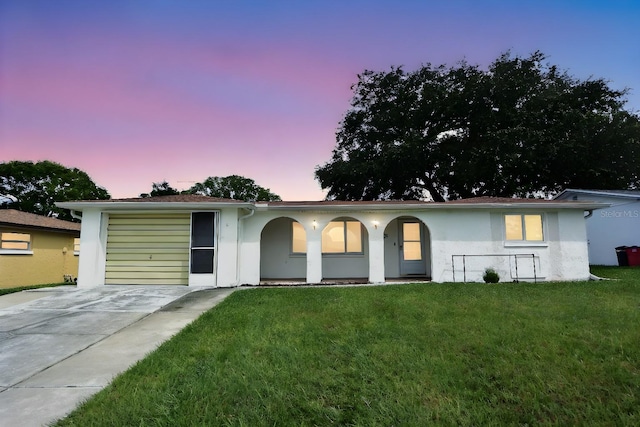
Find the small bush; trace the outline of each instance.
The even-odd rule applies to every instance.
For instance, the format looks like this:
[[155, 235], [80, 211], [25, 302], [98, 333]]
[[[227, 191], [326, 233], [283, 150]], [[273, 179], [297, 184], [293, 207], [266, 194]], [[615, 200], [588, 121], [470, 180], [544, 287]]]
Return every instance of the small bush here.
[[498, 274], [495, 270], [491, 268], [486, 268], [483, 277], [484, 282], [487, 283], [498, 283], [500, 279], [499, 275]]

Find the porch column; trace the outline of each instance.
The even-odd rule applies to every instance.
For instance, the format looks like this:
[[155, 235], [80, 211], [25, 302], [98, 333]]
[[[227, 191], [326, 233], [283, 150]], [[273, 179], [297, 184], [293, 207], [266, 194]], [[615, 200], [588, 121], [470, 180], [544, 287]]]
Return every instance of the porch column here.
[[384, 266], [385, 262], [384, 257], [384, 230], [379, 228], [377, 229], [369, 230], [369, 283], [385, 283], [385, 271]]
[[306, 283], [318, 283], [322, 281], [322, 256], [321, 235], [321, 231], [315, 231], [313, 232], [307, 232], [307, 262]]
[[108, 214], [103, 214], [97, 210], [85, 210], [82, 214], [78, 276], [77, 288], [91, 288], [104, 285], [105, 270], [106, 262], [106, 231], [108, 220]]

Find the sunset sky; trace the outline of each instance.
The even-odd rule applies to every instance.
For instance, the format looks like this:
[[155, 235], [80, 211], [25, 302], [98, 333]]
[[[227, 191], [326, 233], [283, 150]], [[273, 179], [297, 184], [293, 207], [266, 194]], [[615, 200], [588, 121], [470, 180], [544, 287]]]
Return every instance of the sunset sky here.
[[525, 56], [538, 49], [549, 56], [549, 61], [579, 78], [607, 78], [614, 89], [631, 88], [626, 109], [640, 111], [640, 0], [548, 0], [350, 1], [346, 0], [294, 1], [166, 1], [133, 1], [0, 0], [0, 162], [15, 160], [50, 160], [81, 169], [115, 198], [132, 197], [151, 190], [151, 183], [165, 180], [180, 190], [211, 176], [244, 175], [287, 200], [318, 200], [325, 197], [313, 175], [315, 167], [330, 160], [337, 126], [349, 106], [352, 85], [364, 69], [383, 71], [400, 64], [410, 71], [425, 63], [453, 65], [462, 59], [485, 66], [506, 50]]

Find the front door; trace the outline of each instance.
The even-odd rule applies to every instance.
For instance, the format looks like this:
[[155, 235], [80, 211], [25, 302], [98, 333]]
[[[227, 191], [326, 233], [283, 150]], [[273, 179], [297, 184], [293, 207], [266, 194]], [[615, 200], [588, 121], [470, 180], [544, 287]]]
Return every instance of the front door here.
[[214, 212], [194, 212], [191, 216], [191, 233], [190, 264], [189, 285], [196, 286], [215, 286], [215, 282], [217, 241], [217, 214]]
[[424, 245], [424, 236], [422, 224], [416, 220], [404, 220], [400, 222], [400, 275], [426, 275], [426, 265]]

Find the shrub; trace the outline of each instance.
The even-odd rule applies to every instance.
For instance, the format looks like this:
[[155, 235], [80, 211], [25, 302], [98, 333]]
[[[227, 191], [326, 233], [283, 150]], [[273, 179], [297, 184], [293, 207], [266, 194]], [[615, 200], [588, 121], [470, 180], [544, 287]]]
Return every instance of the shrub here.
[[486, 268], [483, 277], [484, 282], [487, 283], [498, 283], [500, 279], [499, 275], [498, 274], [495, 270], [491, 268]]

